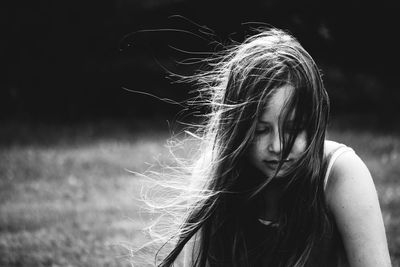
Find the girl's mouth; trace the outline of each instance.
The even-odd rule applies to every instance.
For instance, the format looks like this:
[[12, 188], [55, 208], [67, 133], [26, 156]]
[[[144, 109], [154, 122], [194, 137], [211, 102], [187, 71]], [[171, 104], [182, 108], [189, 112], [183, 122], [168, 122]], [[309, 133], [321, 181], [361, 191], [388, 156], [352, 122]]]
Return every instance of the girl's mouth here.
[[[279, 164], [280, 160], [265, 160], [263, 161], [269, 164]], [[290, 162], [292, 160], [290, 159], [284, 159], [283, 162], [284, 163]]]
[[[264, 164], [265, 162], [267, 166], [272, 168], [274, 169], [279, 165], [280, 161], [278, 160], [264, 160]], [[287, 159], [283, 160], [282, 168], [283, 167], [284, 167], [288, 165], [292, 160], [290, 159]]]
[[264, 161], [266, 164], [271, 165], [278, 165], [279, 163], [279, 161], [275, 160], [268, 160]]

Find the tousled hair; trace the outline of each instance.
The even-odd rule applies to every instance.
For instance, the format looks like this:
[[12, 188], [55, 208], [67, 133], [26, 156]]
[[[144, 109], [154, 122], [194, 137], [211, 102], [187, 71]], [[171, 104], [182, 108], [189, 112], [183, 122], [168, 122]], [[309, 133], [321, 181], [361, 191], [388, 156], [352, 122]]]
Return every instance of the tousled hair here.
[[[164, 205], [152, 206], [159, 208], [162, 214], [156, 222], [149, 228], [154, 240], [163, 242], [164, 246], [160, 249], [155, 264], [161, 266], [172, 266], [188, 243], [197, 240], [196, 250], [192, 252], [192, 266], [253, 266], [261, 263], [270, 266], [305, 266], [315, 247], [324, 233], [330, 227], [327, 218], [327, 211], [323, 191], [323, 180], [326, 166], [323, 159], [325, 134], [329, 111], [329, 100], [319, 71], [313, 59], [294, 37], [282, 30], [270, 28], [259, 30], [240, 44], [232, 46], [208, 61], [210, 69], [191, 76], [189, 81], [195, 81], [198, 89], [199, 97], [196, 102], [208, 106], [203, 126], [191, 135], [198, 139], [197, 158], [190, 168], [185, 167], [187, 174], [175, 175], [171, 178], [183, 177], [187, 180], [183, 186], [176, 183], [171, 187], [171, 179], [162, 185], [179, 192], [176, 198], [170, 198]], [[306, 131], [307, 143], [305, 151], [284, 176], [279, 178], [284, 182], [284, 191], [280, 200], [279, 225], [274, 233], [267, 232], [257, 242], [248, 237], [252, 235], [249, 224], [261, 195], [274, 176], [258, 179], [252, 178], [260, 175], [247, 162], [245, 154], [254, 137], [257, 120], [265, 105], [280, 87], [290, 84], [294, 89], [281, 115], [280, 123], [284, 125], [290, 120], [293, 124], [294, 130], [287, 135], [280, 132], [282, 143], [281, 159], [275, 174], [276, 175], [291, 150], [297, 136], [302, 131]], [[169, 223], [164, 222], [169, 218]]]

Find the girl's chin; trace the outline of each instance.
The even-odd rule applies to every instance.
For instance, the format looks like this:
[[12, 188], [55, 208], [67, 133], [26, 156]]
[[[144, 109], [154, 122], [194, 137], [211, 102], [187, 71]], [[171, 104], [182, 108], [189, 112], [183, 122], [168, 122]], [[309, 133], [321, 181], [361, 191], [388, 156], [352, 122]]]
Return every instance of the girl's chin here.
[[[269, 178], [269, 177], [273, 177], [275, 175], [276, 169], [269, 166], [258, 166], [254, 164], [247, 164], [245, 168], [245, 173], [246, 173], [253, 177], [253, 180], [258, 180], [256, 181], [262, 182]], [[273, 178], [275, 179], [279, 179], [283, 177], [287, 173], [287, 169], [283, 166], [283, 168], [279, 170], [278, 174]]]
[[279, 179], [283, 177], [287, 174], [287, 170], [285, 169], [280, 169], [278, 173], [276, 175], [276, 169], [270, 169], [262, 171], [263, 173], [266, 177], [274, 177], [274, 179]]

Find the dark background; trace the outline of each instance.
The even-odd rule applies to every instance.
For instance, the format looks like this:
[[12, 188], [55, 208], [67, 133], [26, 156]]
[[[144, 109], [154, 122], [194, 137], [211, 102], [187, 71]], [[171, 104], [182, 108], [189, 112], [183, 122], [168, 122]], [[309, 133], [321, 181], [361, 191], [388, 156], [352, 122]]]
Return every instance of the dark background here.
[[[182, 53], [171, 47], [194, 52], [207, 52], [218, 51], [222, 46], [215, 43], [229, 44], [231, 40], [242, 41], [253, 22], [265, 23], [291, 31], [315, 59], [324, 73], [324, 79], [332, 100], [332, 116], [355, 114], [386, 124], [393, 124], [393, 120], [400, 111], [396, 100], [400, 98], [398, 87], [398, 44], [394, 0], [391, 4], [381, 1], [366, 2], [362, 1], [264, 1], [250, 0], [246, 1], [142, 0], [64, 1], [23, 1], [13, 1], [2, 8], [1, 20], [4, 27], [0, 47], [4, 75], [0, 82], [0, 120], [5, 121], [19, 121], [60, 123], [98, 119], [143, 118], [166, 116], [177, 113], [181, 107], [163, 102], [147, 95], [130, 92], [122, 88], [145, 92], [179, 101], [189, 98], [190, 85], [173, 83], [166, 70], [180, 74], [190, 74], [198, 65], [189, 66], [177, 63], [177, 61], [200, 56], [194, 53]], [[212, 30], [214, 35], [204, 33], [205, 26]]]

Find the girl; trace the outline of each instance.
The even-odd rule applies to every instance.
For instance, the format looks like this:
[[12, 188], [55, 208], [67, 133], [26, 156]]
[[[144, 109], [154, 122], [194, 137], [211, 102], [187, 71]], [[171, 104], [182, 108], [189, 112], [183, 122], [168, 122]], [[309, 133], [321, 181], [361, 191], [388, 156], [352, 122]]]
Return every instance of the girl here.
[[325, 139], [329, 108], [328, 96], [323, 85], [320, 73], [314, 61], [294, 37], [281, 30], [268, 28], [252, 36], [243, 43], [232, 48], [212, 66], [212, 70], [195, 76], [200, 86], [200, 94], [211, 106], [205, 129], [197, 134], [201, 141], [199, 158], [191, 171], [191, 182], [175, 199], [163, 207], [165, 215], [154, 225], [159, 225], [167, 216], [173, 219], [165, 224], [170, 228], [178, 224], [178, 230], [161, 236], [169, 238], [172, 249], [167, 250], [166, 257], [159, 254], [160, 266], [171, 266], [184, 256], [183, 266], [375, 266], [391, 266], [383, 222], [376, 192], [370, 173], [363, 162], [350, 147]]

